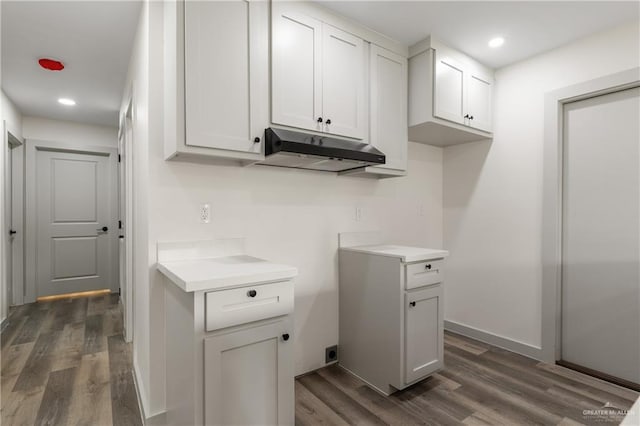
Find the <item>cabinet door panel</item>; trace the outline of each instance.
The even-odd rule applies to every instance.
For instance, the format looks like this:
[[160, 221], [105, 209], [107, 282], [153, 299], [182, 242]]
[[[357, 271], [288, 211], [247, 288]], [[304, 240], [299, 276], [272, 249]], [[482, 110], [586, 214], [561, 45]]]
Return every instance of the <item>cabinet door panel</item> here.
[[435, 66], [434, 99], [434, 115], [440, 118], [452, 121], [457, 123], [464, 124], [464, 99], [465, 83], [463, 67], [456, 61], [441, 52], [435, 51], [436, 62]]
[[266, 73], [268, 66], [268, 8], [258, 2], [236, 1], [219, 2], [185, 2], [185, 111], [186, 145], [215, 148], [247, 152], [260, 152], [260, 145], [253, 142], [253, 138], [261, 136], [260, 128], [267, 124], [266, 109], [263, 104], [267, 102], [268, 77]]
[[492, 89], [492, 79], [479, 74], [468, 72], [467, 90], [467, 106], [466, 111], [474, 118], [468, 121], [469, 125], [480, 130], [488, 131], [492, 130], [491, 119], [492, 101], [491, 97]]
[[366, 77], [364, 67], [364, 44], [363, 40], [350, 34], [329, 25], [323, 25], [323, 68], [322, 72], [323, 104], [323, 111], [325, 123], [332, 122], [325, 125], [325, 132], [360, 139], [364, 139], [365, 129], [364, 86]]
[[407, 59], [377, 46], [371, 44], [370, 57], [370, 86], [371, 90], [370, 105], [370, 112], [371, 144], [384, 153], [386, 157], [386, 164], [379, 167], [406, 171], [408, 138], [407, 131]]
[[443, 314], [442, 285], [436, 285], [426, 289], [406, 293], [405, 302], [405, 383], [408, 384], [431, 374], [443, 366]]
[[274, 7], [272, 46], [272, 119], [274, 123], [312, 130], [322, 131], [324, 126], [316, 121], [322, 115], [322, 79], [321, 72], [322, 26], [321, 22], [306, 16], [277, 12]]
[[282, 335], [291, 332], [289, 320], [285, 319], [279, 321], [237, 331], [213, 336], [204, 339], [205, 387], [205, 423], [213, 425], [250, 424], [293, 424], [294, 416], [294, 384], [292, 351], [293, 345], [292, 338], [284, 342]]

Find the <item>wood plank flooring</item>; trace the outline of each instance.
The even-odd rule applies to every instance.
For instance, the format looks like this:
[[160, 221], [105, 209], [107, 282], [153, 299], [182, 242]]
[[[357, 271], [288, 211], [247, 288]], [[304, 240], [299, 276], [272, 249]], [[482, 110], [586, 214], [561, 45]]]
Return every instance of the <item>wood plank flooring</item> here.
[[[363, 382], [335, 364], [298, 378], [296, 382], [296, 425], [382, 425], [540, 425], [619, 424], [623, 417], [617, 410], [627, 410], [639, 396], [637, 392], [611, 384], [559, 366], [546, 364], [461, 336], [446, 332], [445, 337], [445, 369], [432, 377], [409, 388], [387, 397], [371, 389]], [[584, 410], [601, 410], [605, 405], [610, 412], [603, 415], [592, 415]]]
[[81, 297], [45, 302], [40, 302], [11, 308], [7, 325], [1, 335], [1, 425], [127, 425], [136, 426], [142, 424], [133, 381], [131, 345], [123, 341], [122, 314], [117, 295], [102, 295], [85, 298]]

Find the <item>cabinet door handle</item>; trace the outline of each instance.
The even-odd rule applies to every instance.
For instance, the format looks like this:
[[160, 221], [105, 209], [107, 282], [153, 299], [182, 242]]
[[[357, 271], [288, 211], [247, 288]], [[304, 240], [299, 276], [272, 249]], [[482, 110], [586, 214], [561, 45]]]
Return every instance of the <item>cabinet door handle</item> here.
[[475, 118], [473, 116], [469, 116], [469, 119], [472, 120]]
[[322, 117], [318, 117], [317, 121], [318, 123], [322, 123], [323, 121]]
[[412, 307], [415, 307], [416, 306], [416, 302], [414, 301], [415, 302], [410, 302], [410, 304], [408, 304]]
[[282, 335], [282, 339], [285, 341], [288, 341], [290, 337], [288, 333], [286, 333]]
[[430, 264], [426, 264], [425, 267], [425, 269], [430, 270], [432, 267], [432, 265]]
[[257, 291], [252, 289], [247, 292], [247, 296], [252, 298], [256, 296], [257, 295]]
[[470, 118], [469, 114], [467, 114], [463, 117], [466, 119]]
[[260, 139], [261, 140], [259, 137], [255, 137], [254, 142], [255, 143], [260, 143]]
[[331, 119], [327, 119], [326, 124], [329, 125], [331, 124]]

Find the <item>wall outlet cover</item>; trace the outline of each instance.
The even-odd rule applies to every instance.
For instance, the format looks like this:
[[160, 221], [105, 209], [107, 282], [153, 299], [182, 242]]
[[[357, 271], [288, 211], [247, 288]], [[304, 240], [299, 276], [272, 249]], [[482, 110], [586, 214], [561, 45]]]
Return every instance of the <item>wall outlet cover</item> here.
[[327, 347], [325, 350], [325, 363], [327, 364], [332, 362], [336, 362], [338, 359], [338, 349], [337, 345], [332, 345], [334, 346]]

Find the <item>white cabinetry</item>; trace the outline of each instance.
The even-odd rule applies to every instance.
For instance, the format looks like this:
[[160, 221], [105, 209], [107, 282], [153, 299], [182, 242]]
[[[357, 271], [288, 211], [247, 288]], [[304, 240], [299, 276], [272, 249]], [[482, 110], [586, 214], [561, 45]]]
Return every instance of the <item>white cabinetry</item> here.
[[359, 139], [365, 139], [366, 125], [366, 113], [364, 91], [366, 81], [365, 64], [365, 43], [362, 39], [342, 30], [312, 17], [282, 9], [274, 4], [272, 50], [272, 123]]
[[165, 7], [165, 138], [165, 158], [214, 156], [243, 160], [259, 160], [262, 155], [262, 135], [269, 122], [268, 109], [269, 55], [269, 2], [235, 0], [220, 2], [188, 1], [166, 2]]
[[449, 254], [445, 251], [386, 245], [351, 246], [343, 242], [350, 239], [341, 234], [340, 242], [341, 246], [339, 264], [340, 365], [385, 394], [393, 393], [429, 376], [444, 367], [443, 354], [443, 335], [444, 331], [443, 314], [443, 258]]
[[409, 71], [409, 137], [413, 141], [443, 146], [490, 138], [492, 127], [491, 123], [493, 71], [463, 54], [443, 45], [432, 38], [414, 45], [410, 50]]
[[187, 243], [158, 243], [158, 270], [165, 275], [166, 371], [167, 425], [258, 425], [269, 424], [286, 425], [294, 423], [293, 318], [293, 278], [298, 272], [290, 266], [274, 264], [244, 255], [242, 239]]

